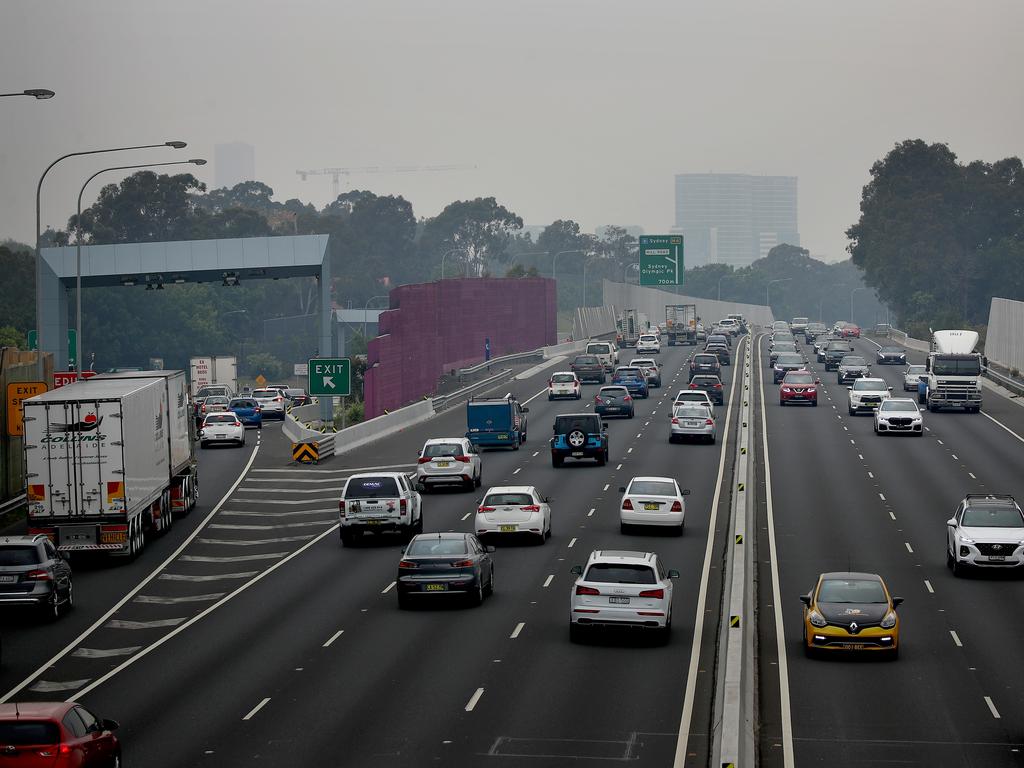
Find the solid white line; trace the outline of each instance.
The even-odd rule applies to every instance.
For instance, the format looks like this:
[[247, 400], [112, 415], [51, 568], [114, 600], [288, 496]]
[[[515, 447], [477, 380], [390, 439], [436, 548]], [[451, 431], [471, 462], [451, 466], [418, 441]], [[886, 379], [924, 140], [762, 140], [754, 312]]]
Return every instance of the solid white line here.
[[576, 537], [572, 538], [568, 545], [568, 548], [572, 548], [578, 539], [574, 538]]
[[[727, 440], [721, 440], [720, 459], [714, 495], [711, 505], [706, 543], [694, 623], [689, 665], [684, 693], [684, 700], [673, 764], [673, 768], [683, 768], [686, 762], [689, 733], [693, 714], [694, 702], [707, 600], [708, 585], [714, 552], [714, 538], [725, 469], [725, 455], [724, 446]], [[781, 631], [782, 623], [780, 590], [777, 569], [773, 566], [773, 585], [777, 627], [780, 679], [782, 690], [782, 712], [784, 768], [793, 768], [792, 732], [789, 705], [788, 675], [784, 642]], [[726, 412], [724, 434], [728, 435], [734, 405], [738, 399], [737, 390], [741, 377], [735, 376], [731, 384], [729, 402]], [[776, 560], [774, 532], [770, 498], [770, 480], [767, 480], [769, 534], [773, 564]], [[765, 419], [763, 378], [761, 380], [761, 415]], [[765, 433], [764, 446], [767, 455], [767, 437]], [[766, 456], [766, 477], [770, 475]], [[748, 336], [744, 343], [753, 343], [752, 338]]]
[[473, 512], [468, 512], [460, 519], [463, 521], [465, 521], [472, 513]]
[[148, 575], [107, 611], [66, 646], [37, 669], [31, 675], [1, 697], [0, 703], [4, 703], [81, 644], [89, 635], [104, 624], [119, 610], [139, 593], [142, 589], [183, 552], [188, 545], [198, 536], [236, 490], [251, 468], [259, 451], [259, 445], [253, 451], [238, 477], [211, 511], [172, 553]]
[[956, 631], [950, 630], [950, 634], [954, 643], [958, 647], [964, 647]]
[[525, 626], [525, 622], [519, 622], [516, 626], [510, 636], [510, 639], [514, 639], [518, 638], [521, 632]]
[[396, 586], [396, 582], [392, 581], [390, 584], [381, 591], [381, 594], [385, 594], [387, 593]]
[[549, 574], [545, 580], [543, 584], [543, 588], [548, 588], [551, 583], [554, 577], [554, 575], [553, 574]]
[[929, 580], [925, 579], [924, 582], [925, 586], [929, 593], [934, 594], [934, 589], [931, 584]]
[[989, 696], [985, 696], [984, 699], [994, 719], [1002, 719], [994, 704], [992, 700]]
[[914, 551], [909, 542], [905, 542], [905, 546], [908, 552], [912, 554]]
[[344, 633], [344, 630], [338, 630], [335, 634], [330, 637], [323, 645], [324, 648], [329, 647]]
[[470, 699], [466, 705], [464, 709], [467, 712], [472, 712], [482, 696], [484, 692], [484, 688], [481, 687], [477, 689]]
[[271, 699], [268, 697], [265, 698], [251, 710], [242, 718], [244, 722], [245, 721], [249, 720], [265, 706]]
[[1012, 430], [1001, 422], [982, 411], [981, 415], [988, 419], [999, 426], [1021, 442], [1024, 442], [1024, 437], [1023, 437]]
[[547, 393], [547, 387], [545, 387], [532, 396], [521, 404], [525, 406], [541, 395]]

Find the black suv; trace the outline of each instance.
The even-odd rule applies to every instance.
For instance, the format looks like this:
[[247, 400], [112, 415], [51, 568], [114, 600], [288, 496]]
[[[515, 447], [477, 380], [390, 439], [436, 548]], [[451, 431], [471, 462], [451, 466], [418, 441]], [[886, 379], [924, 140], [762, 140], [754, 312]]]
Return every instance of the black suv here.
[[36, 607], [46, 616], [54, 619], [73, 606], [73, 588], [71, 567], [46, 536], [41, 534], [29, 536], [13, 536], [0, 538], [0, 606], [23, 605]]
[[692, 356], [690, 360], [689, 374], [690, 381], [694, 376], [702, 374], [721, 376], [721, 364], [717, 355], [710, 353], [699, 353]]
[[556, 415], [551, 442], [552, 467], [562, 467], [566, 458], [594, 458], [599, 466], [605, 465], [609, 458], [608, 428], [599, 415], [591, 413]]
[[829, 342], [824, 351], [825, 371], [837, 371], [843, 357], [854, 351], [847, 342]]
[[601, 384], [605, 384], [606, 380], [606, 371], [604, 366], [600, 359], [595, 355], [578, 355], [569, 368], [577, 375], [581, 383], [586, 382], [595, 382]]
[[724, 388], [719, 376], [713, 375], [700, 374], [693, 377], [690, 382], [689, 388], [706, 392], [713, 403], [720, 405], [724, 405]]

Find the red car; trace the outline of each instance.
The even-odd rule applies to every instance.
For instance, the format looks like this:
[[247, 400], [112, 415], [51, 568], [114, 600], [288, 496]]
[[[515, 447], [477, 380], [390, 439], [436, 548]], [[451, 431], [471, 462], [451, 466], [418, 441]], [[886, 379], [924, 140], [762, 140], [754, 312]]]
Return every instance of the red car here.
[[808, 403], [816, 407], [818, 403], [818, 396], [817, 385], [821, 383], [807, 370], [789, 371], [782, 380], [779, 394], [780, 406], [798, 403]]
[[861, 338], [861, 331], [860, 327], [854, 324], [844, 325], [840, 330], [840, 336], [844, 338]]
[[98, 718], [82, 706], [72, 702], [23, 702], [0, 704], [0, 765], [16, 768], [118, 768], [122, 765], [120, 743], [113, 733], [119, 726], [115, 721]]

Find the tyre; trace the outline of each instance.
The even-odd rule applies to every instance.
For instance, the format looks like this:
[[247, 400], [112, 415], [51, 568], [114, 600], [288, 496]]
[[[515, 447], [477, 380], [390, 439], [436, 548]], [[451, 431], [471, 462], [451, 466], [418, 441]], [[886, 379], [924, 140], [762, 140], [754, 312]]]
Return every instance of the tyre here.
[[815, 658], [815, 649], [808, 645], [805, 640], [802, 644], [804, 649], [804, 654], [806, 658]]
[[954, 558], [951, 551], [947, 547], [946, 558], [946, 568], [952, 569], [954, 562]]
[[779, 403], [780, 407], [784, 407], [786, 405], [786, 401], [780, 398], [780, 399]]
[[887, 660], [891, 662], [896, 662], [899, 658], [900, 648], [899, 644], [886, 653]]
[[813, 408], [818, 406], [818, 402], [816, 398], [812, 403]]
[[554, 398], [553, 396], [549, 394], [547, 399], [548, 399], [549, 402], [551, 402], [555, 399]]
[[597, 457], [597, 462], [598, 466], [605, 466], [608, 460], [608, 452], [606, 451], [602, 453]]
[[480, 606], [484, 600], [484, 592], [482, 572], [477, 582], [475, 589], [468, 596], [469, 601], [472, 606]]
[[56, 621], [62, 614], [62, 609], [61, 604], [57, 590], [55, 587], [50, 596], [40, 608], [42, 618], [47, 621]]
[[494, 594], [494, 572], [493, 565], [490, 572], [490, 576], [486, 589], [486, 595], [490, 596]]
[[482, 484], [482, 468], [481, 470], [476, 477], [475, 482], [475, 486], [476, 488], [480, 488]]
[[628, 523], [620, 522], [620, 533], [624, 535], [629, 535], [631, 531], [631, 527]]
[[423, 524], [422, 511], [420, 516], [414, 526], [414, 534], [419, 534], [423, 533]]
[[468, 480], [463, 482], [462, 486], [463, 490], [472, 491], [477, 487], [475, 479], [472, 477]]
[[574, 623], [570, 623], [569, 628], [569, 638], [571, 643], [580, 643], [584, 642], [586, 638], [585, 631], [583, 627]]
[[411, 606], [410, 602], [410, 598], [406, 595], [398, 591], [397, 600], [398, 606], [400, 610], [408, 610]]
[[664, 627], [657, 629], [657, 641], [659, 645], [667, 645], [670, 643], [672, 630], [670, 622]]
[[964, 576], [966, 570], [966, 566], [964, 565], [954, 557], [951, 567], [951, 570], [954, 577], [960, 578]]
[[204, 449], [208, 448], [208, 442], [206, 441], [200, 441], [200, 445], [201, 449]]
[[341, 543], [343, 547], [352, 547], [354, 543], [354, 539], [352, 533], [344, 530], [340, 531], [340, 537]]
[[851, 407], [848, 407], [848, 412], [850, 416], [855, 416], [856, 414], [856, 410]]
[[553, 454], [552, 457], [552, 466], [556, 468], [562, 467], [564, 463], [564, 458], [561, 456]]

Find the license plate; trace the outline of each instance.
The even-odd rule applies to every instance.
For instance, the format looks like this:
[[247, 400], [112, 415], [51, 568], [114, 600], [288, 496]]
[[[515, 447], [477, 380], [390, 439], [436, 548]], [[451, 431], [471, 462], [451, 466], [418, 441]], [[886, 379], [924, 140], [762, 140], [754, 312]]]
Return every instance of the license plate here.
[[501, 434], [497, 435], [497, 439], [502, 440], [507, 440], [510, 436], [506, 433]]
[[446, 461], [440, 461], [435, 464], [439, 468], [446, 468], [450, 466], [452, 462]]
[[517, 526], [515, 525], [500, 525], [500, 532], [517, 532]]
[[685, 422], [685, 425], [689, 427], [696, 427], [700, 426], [701, 422], [697, 420], [689, 420]]
[[605, 409], [608, 412], [617, 412], [619, 411], [619, 407], [617, 406], [610, 406]]
[[865, 645], [860, 643], [847, 643], [845, 646], [846, 649], [853, 650], [863, 650], [865, 647]]
[[363, 522], [368, 525], [379, 525], [383, 523], [385, 521], [377, 520], [365, 520], [361, 522]]
[[628, 597], [609, 597], [609, 604], [630, 604], [630, 598]]
[[644, 510], [657, 511], [660, 507], [660, 505], [656, 503], [644, 503]]
[[572, 458], [573, 457], [579, 458], [584, 456], [584, 452], [580, 451], [575, 451], [571, 453]]
[[14, 575], [0, 575], [0, 583], [15, 583], [18, 578]]
[[426, 584], [424, 588], [426, 592], [427, 591], [445, 591], [449, 588], [447, 584]]
[[988, 560], [994, 562], [999, 562], [1004, 561], [1006, 560], [1006, 556], [989, 556]]

